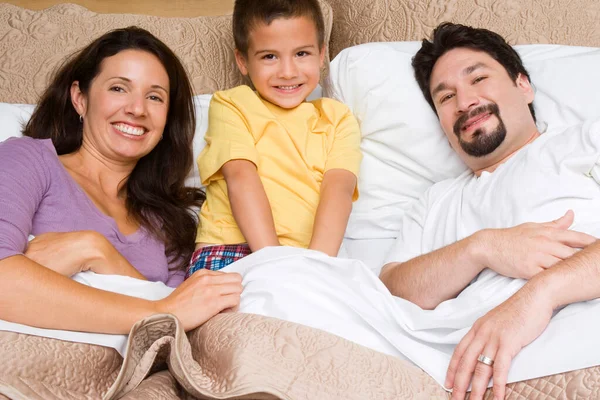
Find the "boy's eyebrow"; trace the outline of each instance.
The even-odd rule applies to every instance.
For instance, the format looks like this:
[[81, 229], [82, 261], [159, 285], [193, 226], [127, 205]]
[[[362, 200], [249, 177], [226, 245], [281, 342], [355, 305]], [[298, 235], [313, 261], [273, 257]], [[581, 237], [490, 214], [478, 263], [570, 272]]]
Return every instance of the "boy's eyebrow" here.
[[[484, 63], [482, 62], [478, 62], [476, 63], [463, 69], [463, 70], [461, 74], [462, 76], [466, 76], [470, 74], [476, 70], [481, 68], [485, 68], [488, 66]], [[431, 94], [432, 98], [436, 96], [436, 94], [442, 91], [447, 89], [447, 84], [446, 86], [445, 82], [442, 82], [436, 86], [433, 90]]]
[[[132, 82], [132, 80], [128, 78], [119, 76], [116, 76], [111, 78], [112, 79], [116, 79], [124, 81], [130, 83]], [[168, 94], [169, 92], [163, 87], [159, 85], [153, 84], [155, 85], [151, 85], [151, 88], [154, 89], [158, 89], [162, 90], [166, 93]]]
[[[296, 48], [295, 50], [294, 48], [294, 52], [297, 52], [304, 49], [314, 48], [318, 47], [313, 44], [308, 44]], [[255, 56], [262, 53], [277, 53], [277, 51], [268, 49], [265, 49], [261, 50], [257, 50], [254, 54]]]

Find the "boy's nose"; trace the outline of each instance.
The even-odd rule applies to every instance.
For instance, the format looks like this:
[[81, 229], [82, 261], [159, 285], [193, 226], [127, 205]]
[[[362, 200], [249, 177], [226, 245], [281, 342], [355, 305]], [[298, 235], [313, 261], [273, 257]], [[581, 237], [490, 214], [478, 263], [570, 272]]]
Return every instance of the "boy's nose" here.
[[285, 79], [290, 79], [295, 78], [298, 74], [298, 70], [296, 65], [294, 61], [292, 60], [283, 60], [280, 65], [281, 66], [279, 70], [279, 77]]

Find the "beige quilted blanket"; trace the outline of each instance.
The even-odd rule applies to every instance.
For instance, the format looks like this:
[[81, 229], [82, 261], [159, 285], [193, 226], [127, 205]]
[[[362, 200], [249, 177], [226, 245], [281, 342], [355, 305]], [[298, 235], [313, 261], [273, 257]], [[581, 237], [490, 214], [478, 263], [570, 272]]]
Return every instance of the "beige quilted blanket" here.
[[[322, 331], [289, 322], [251, 314], [232, 313], [219, 315], [186, 336], [176, 319], [169, 315], [157, 315], [139, 322], [132, 329], [128, 344], [127, 355], [124, 360], [112, 349], [5, 332], [0, 332], [0, 398], [29, 399], [246, 399], [448, 399], [448, 395], [423, 371], [401, 360], [371, 350]], [[509, 385], [508, 399], [600, 399], [600, 367], [587, 369]]]

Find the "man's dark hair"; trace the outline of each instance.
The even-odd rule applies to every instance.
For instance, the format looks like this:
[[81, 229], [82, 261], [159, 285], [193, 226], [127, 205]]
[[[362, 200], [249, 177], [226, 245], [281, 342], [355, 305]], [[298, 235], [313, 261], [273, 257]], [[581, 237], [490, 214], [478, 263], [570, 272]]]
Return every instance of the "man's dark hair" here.
[[[529, 74], [526, 70], [518, 53], [497, 33], [484, 29], [475, 28], [459, 24], [446, 22], [439, 25], [433, 32], [433, 41], [423, 39], [421, 47], [412, 60], [412, 64], [417, 82], [424, 96], [435, 112], [435, 107], [430, 90], [430, 84], [431, 74], [437, 60], [447, 52], [456, 48], [466, 48], [477, 51], [485, 52], [504, 67], [511, 79], [515, 82], [520, 74], [524, 75], [531, 82]], [[528, 105], [534, 121], [536, 120], [533, 102]]]
[[299, 17], [306, 17], [314, 22], [317, 32], [319, 50], [322, 49], [325, 43], [325, 25], [323, 15], [318, 0], [236, 0], [234, 6], [232, 21], [232, 25], [235, 44], [236, 49], [242, 53], [246, 58], [249, 45], [249, 34], [256, 24], [263, 24], [270, 25], [273, 20], [280, 18], [285, 19]]

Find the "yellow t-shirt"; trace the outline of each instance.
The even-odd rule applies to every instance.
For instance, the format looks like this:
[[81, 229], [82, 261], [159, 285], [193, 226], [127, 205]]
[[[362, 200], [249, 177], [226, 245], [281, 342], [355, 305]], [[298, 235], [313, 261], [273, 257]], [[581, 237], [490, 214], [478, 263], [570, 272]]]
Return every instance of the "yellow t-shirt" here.
[[[246, 242], [233, 216], [221, 167], [230, 160], [243, 159], [255, 164], [270, 204], [279, 241], [283, 245], [308, 248], [312, 234], [314, 219], [319, 201], [320, 187], [325, 172], [331, 169], [345, 169], [357, 175], [362, 157], [360, 150], [360, 133], [358, 123], [347, 107], [338, 101], [326, 98], [304, 103], [293, 109], [283, 109], [263, 99], [246, 85], [215, 93], [210, 103], [208, 128], [205, 138], [207, 143], [197, 160], [202, 182], [206, 187], [207, 198], [200, 211], [200, 220], [196, 242], [230, 244]], [[355, 188], [354, 201], [359, 197]]]

